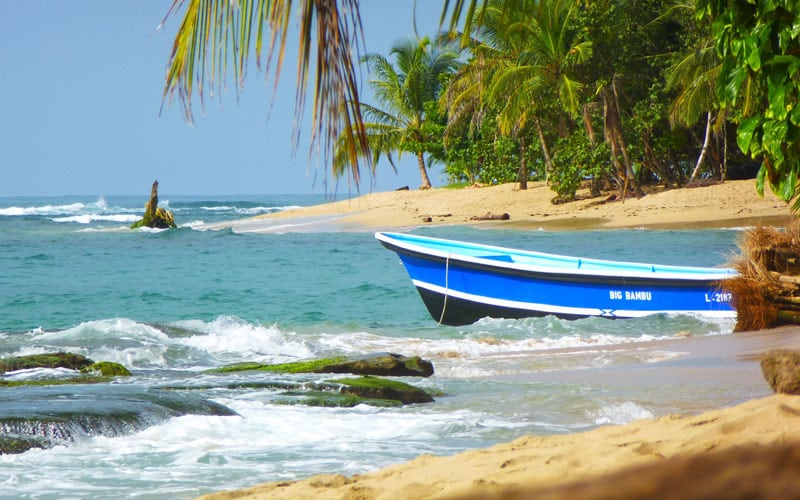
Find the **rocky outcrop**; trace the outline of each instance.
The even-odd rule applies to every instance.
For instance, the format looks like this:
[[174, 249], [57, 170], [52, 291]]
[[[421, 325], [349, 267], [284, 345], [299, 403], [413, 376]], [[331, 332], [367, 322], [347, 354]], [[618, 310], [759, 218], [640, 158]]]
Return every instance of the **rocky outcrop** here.
[[397, 401], [406, 404], [429, 403], [434, 401], [431, 395], [421, 389], [402, 382], [367, 376], [362, 378], [332, 380], [328, 382], [343, 385], [339, 392], [355, 395], [362, 398]]
[[772, 389], [777, 393], [796, 395], [800, 394], [800, 352], [784, 350], [774, 350], [766, 353], [762, 356], [760, 362], [763, 374]]
[[90, 359], [78, 354], [59, 352], [56, 353], [51, 353], [14, 357], [0, 359], [0, 374], [18, 370], [38, 368], [65, 368], [75, 370], [80, 370], [95, 363]]
[[255, 363], [240, 363], [229, 365], [206, 372], [219, 374], [249, 371], [267, 371], [279, 373], [310, 373], [321, 374], [328, 373], [364, 375], [360, 378], [328, 380], [303, 388], [297, 387], [291, 388], [282, 395], [288, 398], [284, 402], [291, 404], [305, 404], [317, 406], [329, 406], [346, 407], [361, 404], [384, 406], [434, 402], [433, 396], [423, 390], [402, 382], [380, 378], [384, 376], [429, 377], [434, 371], [432, 363], [417, 356], [408, 357], [391, 353], [378, 353], [360, 356], [328, 358], [270, 365]]
[[409, 357], [391, 353], [376, 353], [357, 357], [338, 362], [327, 364], [316, 369], [314, 373], [348, 373], [360, 375], [428, 377], [433, 375], [434, 371], [432, 363], [417, 356]]
[[118, 363], [103, 361], [105, 362], [97, 362], [85, 367], [81, 369], [81, 373], [96, 374], [105, 377], [118, 377], [122, 376], [126, 377], [131, 375], [130, 371], [124, 366]]
[[377, 353], [360, 356], [346, 357], [326, 358], [278, 364], [240, 363], [229, 365], [216, 369], [210, 370], [211, 373], [224, 373], [255, 370], [289, 373], [348, 373], [358, 375], [430, 377], [434, 372], [432, 363], [417, 356], [409, 357], [391, 353]]

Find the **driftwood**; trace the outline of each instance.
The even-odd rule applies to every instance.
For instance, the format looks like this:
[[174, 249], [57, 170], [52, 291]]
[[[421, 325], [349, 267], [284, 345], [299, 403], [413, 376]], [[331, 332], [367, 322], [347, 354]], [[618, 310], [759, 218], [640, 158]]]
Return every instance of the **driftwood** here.
[[733, 295], [733, 304], [737, 311], [737, 321], [735, 331], [758, 330], [778, 326], [782, 324], [800, 324], [800, 219], [796, 219], [783, 231], [772, 228], [756, 227], [745, 232], [738, 242], [742, 256], [734, 265], [740, 276], [722, 281], [721, 286]]
[[177, 227], [174, 221], [174, 217], [172, 212], [161, 207], [158, 207], [158, 182], [156, 179], [152, 184], [150, 197], [149, 201], [145, 204], [145, 212], [143, 218], [131, 225], [131, 229], [146, 227], [164, 229]]

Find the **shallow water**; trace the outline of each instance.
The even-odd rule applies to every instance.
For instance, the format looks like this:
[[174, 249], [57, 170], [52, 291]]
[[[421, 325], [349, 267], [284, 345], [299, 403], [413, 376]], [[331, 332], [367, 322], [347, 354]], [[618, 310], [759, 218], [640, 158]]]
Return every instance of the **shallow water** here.
[[[51, 422], [38, 432], [53, 434], [50, 448], [0, 456], [0, 486], [5, 496], [38, 498], [91, 497], [180, 498], [267, 481], [300, 478], [322, 472], [359, 473], [426, 453], [449, 454], [530, 434], [562, 433], [671, 413], [694, 412], [767, 393], [761, 384], [722, 380], [693, 384], [691, 377], [650, 383], [635, 370], [689, 363], [680, 347], [660, 348], [658, 342], [677, 336], [730, 335], [733, 323], [699, 318], [656, 316], [632, 320], [485, 319], [465, 327], [438, 326], [429, 316], [397, 258], [366, 232], [292, 232], [290, 225], [268, 233], [204, 230], [210, 224], [322, 201], [320, 196], [165, 198], [180, 227], [169, 231], [127, 230], [145, 200], [134, 198], [0, 198], [0, 357], [64, 350], [126, 365], [134, 377], [100, 385], [2, 389], [0, 416], [17, 416], [30, 424], [38, 412], [102, 415], [79, 428]], [[321, 408], [293, 405], [285, 387], [305, 386], [331, 377], [316, 375], [237, 374], [224, 376], [203, 374], [202, 370], [240, 361], [281, 362], [324, 356], [385, 351], [421, 356], [434, 362], [436, 374], [427, 380], [404, 380], [434, 392], [436, 403], [398, 408]], [[423, 234], [573, 255], [683, 265], [723, 265], [735, 251], [736, 230], [686, 231], [499, 231], [459, 227], [418, 229]], [[215, 404], [233, 411], [233, 416], [215, 415]], [[42, 373], [25, 372], [10, 377], [37, 377]], [[118, 414], [134, 415], [119, 424]]]

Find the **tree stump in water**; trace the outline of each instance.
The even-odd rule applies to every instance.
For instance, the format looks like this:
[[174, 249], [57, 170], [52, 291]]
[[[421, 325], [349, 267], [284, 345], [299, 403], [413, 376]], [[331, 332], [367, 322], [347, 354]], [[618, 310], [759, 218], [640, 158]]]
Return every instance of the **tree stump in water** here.
[[161, 207], [158, 207], [158, 182], [156, 179], [152, 185], [150, 199], [145, 205], [145, 212], [143, 218], [131, 225], [131, 229], [146, 227], [164, 229], [177, 227], [174, 221], [174, 217], [172, 212]]

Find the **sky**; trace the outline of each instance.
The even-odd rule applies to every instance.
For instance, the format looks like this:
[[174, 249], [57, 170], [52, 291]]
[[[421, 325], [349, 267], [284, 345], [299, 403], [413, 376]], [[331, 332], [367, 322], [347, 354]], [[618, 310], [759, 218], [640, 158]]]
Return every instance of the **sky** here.
[[[159, 194], [209, 195], [262, 194], [359, 194], [420, 185], [415, 157], [403, 155], [396, 174], [385, 159], [378, 164], [374, 178], [364, 171], [360, 186], [349, 185], [346, 179], [334, 182], [320, 156], [309, 155], [310, 109], [314, 102], [309, 98], [299, 145], [294, 151], [293, 141], [296, 57], [292, 48], [288, 48], [278, 92], [273, 99], [273, 80], [257, 69], [252, 58], [244, 88], [237, 94], [233, 88], [206, 100], [204, 110], [196, 102], [194, 125], [186, 123], [179, 102], [161, 107], [166, 66], [180, 18], [171, 16], [161, 30], [157, 29], [173, 0], [0, 0], [4, 12], [0, 19], [0, 196], [123, 195], [148, 193], [153, 179], [159, 180]], [[393, 42], [413, 35], [414, 0], [360, 0], [367, 51], [387, 55]], [[436, 34], [443, 2], [420, 0], [415, 8], [419, 36]], [[434, 186], [445, 183], [440, 164], [428, 172]], [[367, 89], [365, 67], [362, 71], [363, 90]]]

